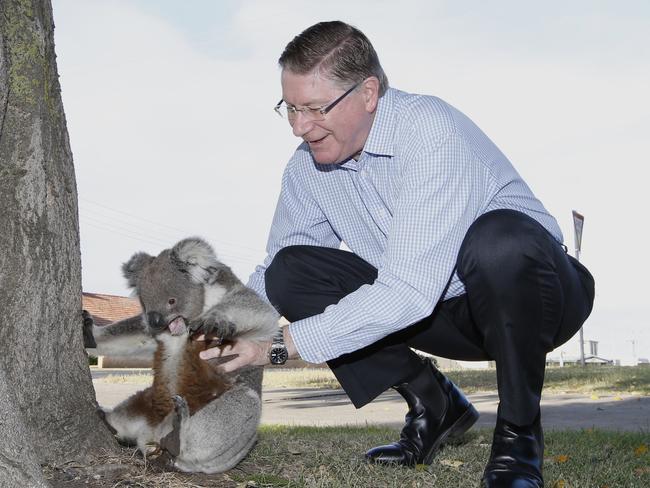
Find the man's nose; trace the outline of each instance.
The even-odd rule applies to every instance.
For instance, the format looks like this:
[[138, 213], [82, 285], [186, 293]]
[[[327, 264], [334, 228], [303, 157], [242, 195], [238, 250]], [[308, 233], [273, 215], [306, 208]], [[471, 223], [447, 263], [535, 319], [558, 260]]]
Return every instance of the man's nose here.
[[313, 128], [313, 121], [308, 119], [303, 112], [298, 111], [295, 115], [293, 120], [291, 124], [294, 135], [301, 138]]
[[161, 328], [165, 325], [163, 322], [163, 315], [157, 312], [148, 312], [147, 315], [147, 320], [150, 327], [157, 328]]

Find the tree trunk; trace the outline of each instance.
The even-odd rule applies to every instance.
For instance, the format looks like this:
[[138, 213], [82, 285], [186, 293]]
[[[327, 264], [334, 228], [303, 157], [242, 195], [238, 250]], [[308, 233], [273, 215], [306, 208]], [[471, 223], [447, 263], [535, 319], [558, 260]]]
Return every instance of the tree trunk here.
[[39, 486], [37, 464], [79, 460], [101, 449], [112, 449], [116, 443], [95, 412], [96, 402], [82, 341], [80, 253], [76, 183], [59, 85], [54, 48], [52, 10], [50, 0], [0, 0], [0, 487], [22, 478], [31, 482], [14, 482], [11, 486]]
[[4, 373], [0, 369], [0, 416], [3, 420], [1, 429], [2, 439], [0, 446], [0, 487], [37, 487], [46, 486], [41, 473], [40, 468], [34, 454], [26, 443], [27, 433], [21, 417], [16, 408], [16, 403], [11, 390], [6, 383]]

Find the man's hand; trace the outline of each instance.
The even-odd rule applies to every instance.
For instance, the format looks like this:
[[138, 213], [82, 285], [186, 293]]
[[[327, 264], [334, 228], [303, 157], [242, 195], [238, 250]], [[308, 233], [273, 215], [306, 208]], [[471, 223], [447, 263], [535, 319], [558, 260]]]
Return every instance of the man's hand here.
[[[217, 358], [225, 358], [233, 355], [233, 359], [221, 364], [218, 368], [223, 372], [228, 373], [245, 366], [262, 366], [270, 363], [268, 353], [272, 344], [271, 340], [263, 343], [240, 339], [236, 339], [231, 343], [221, 346], [214, 347], [201, 352], [200, 357], [205, 360]], [[290, 333], [288, 327], [283, 327], [283, 333], [284, 341], [290, 359], [299, 357], [297, 350]], [[205, 336], [201, 335], [193, 340], [205, 340]]]
[[223, 346], [214, 347], [201, 352], [200, 357], [205, 360], [230, 356], [234, 356], [234, 358], [220, 365], [219, 369], [225, 373], [229, 373], [247, 365], [254, 366], [259, 366], [269, 364], [268, 353], [271, 345], [271, 341], [263, 343], [245, 340], [235, 340], [234, 342]]

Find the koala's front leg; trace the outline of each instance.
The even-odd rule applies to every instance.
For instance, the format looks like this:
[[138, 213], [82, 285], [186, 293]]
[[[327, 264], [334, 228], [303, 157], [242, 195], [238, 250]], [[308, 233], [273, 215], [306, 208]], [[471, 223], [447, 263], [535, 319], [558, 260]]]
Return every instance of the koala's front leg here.
[[236, 325], [222, 312], [219, 309], [213, 308], [204, 313], [198, 318], [190, 323], [190, 330], [194, 333], [199, 333], [204, 334], [207, 336], [215, 336], [223, 340], [227, 340], [233, 338], [236, 332]]
[[99, 355], [128, 355], [133, 354], [152, 355], [156, 348], [156, 342], [148, 332], [140, 314], [103, 326], [97, 326], [88, 312], [82, 311], [84, 348], [96, 348]]

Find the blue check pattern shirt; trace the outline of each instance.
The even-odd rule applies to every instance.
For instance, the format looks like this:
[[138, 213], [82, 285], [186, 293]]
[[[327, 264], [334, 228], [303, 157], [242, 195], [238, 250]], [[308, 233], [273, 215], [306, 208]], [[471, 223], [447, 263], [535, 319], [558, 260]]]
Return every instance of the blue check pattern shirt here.
[[320, 363], [367, 346], [430, 315], [438, 301], [464, 294], [464, 286], [455, 272], [455, 264], [462, 241], [470, 225], [481, 215], [494, 209], [515, 209], [537, 220], [561, 243], [562, 235], [556, 220], [548, 213], [504, 155], [469, 118], [439, 98], [412, 94], [390, 88], [380, 99], [372, 127], [361, 156], [335, 165], [319, 165], [313, 160], [306, 142], [298, 147], [284, 171], [280, 194], [267, 245], [267, 257], [251, 276], [248, 285], [265, 298], [264, 272], [278, 251], [290, 245], [311, 245], [339, 248], [343, 240], [349, 249], [378, 269], [377, 281], [363, 286], [320, 314], [290, 324], [290, 332], [301, 357], [309, 362]]

